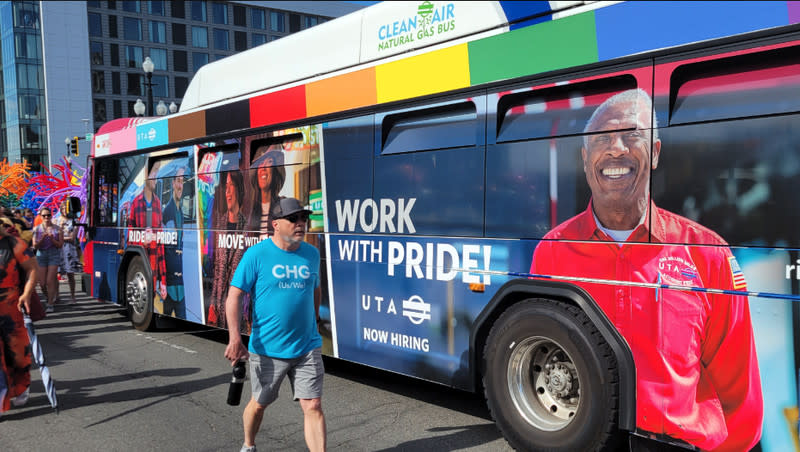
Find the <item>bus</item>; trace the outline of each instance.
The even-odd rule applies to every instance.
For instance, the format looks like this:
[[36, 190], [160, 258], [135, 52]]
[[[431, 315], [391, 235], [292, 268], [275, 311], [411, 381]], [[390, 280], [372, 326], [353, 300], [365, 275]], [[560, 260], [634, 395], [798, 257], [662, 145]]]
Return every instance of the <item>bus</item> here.
[[[127, 307], [133, 326], [144, 331], [171, 317], [225, 329], [224, 301], [233, 271], [246, 248], [269, 237], [270, 209], [283, 197], [296, 197], [312, 211], [306, 240], [321, 251], [323, 352], [329, 356], [485, 395], [490, 412], [509, 445], [519, 450], [640, 450], [649, 443], [690, 450], [797, 450], [800, 326], [800, 202], [794, 194], [800, 174], [800, 5], [796, 2], [474, 2], [430, 1], [385, 2], [203, 66], [193, 78], [178, 113], [164, 117], [114, 120], [95, 134], [90, 162], [89, 224], [85, 260], [92, 296]], [[250, 299], [244, 297], [241, 334], [249, 334]]]

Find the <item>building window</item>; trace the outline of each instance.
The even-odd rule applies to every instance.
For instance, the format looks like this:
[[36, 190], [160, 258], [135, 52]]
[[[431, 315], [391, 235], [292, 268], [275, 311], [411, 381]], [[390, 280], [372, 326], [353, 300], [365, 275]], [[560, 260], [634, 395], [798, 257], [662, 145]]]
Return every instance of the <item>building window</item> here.
[[109, 15], [108, 17], [109, 29], [109, 37], [114, 38], [118, 38], [118, 27], [117, 16], [115, 15]]
[[40, 43], [38, 34], [30, 34], [23, 32], [14, 33], [15, 41], [15, 45], [16, 57], [21, 58], [28, 58], [41, 60], [42, 57]]
[[213, 23], [218, 24], [228, 24], [227, 11], [227, 6], [226, 4], [214, 2], [212, 3], [213, 17]]
[[105, 93], [105, 84], [104, 71], [92, 71], [92, 93]]
[[121, 91], [121, 80], [120, 73], [115, 71], [111, 71], [112, 79], [112, 94], [118, 94], [116, 95], [122, 94]]
[[174, 0], [170, 2], [171, 8], [171, 14], [173, 18], [185, 18], [185, 2], [182, 0]]
[[111, 43], [110, 46], [110, 64], [113, 66], [120, 66], [119, 51], [119, 45], [115, 43]]
[[21, 125], [20, 128], [21, 135], [20, 136], [21, 141], [20, 146], [25, 149], [37, 148], [41, 147], [42, 126], [36, 125]]
[[289, 33], [293, 33], [297, 32], [301, 30], [301, 16], [298, 14], [290, 14], [289, 17]]
[[157, 70], [167, 71], [167, 51], [164, 49], [150, 49], [150, 57], [154, 64], [154, 69]]
[[102, 26], [101, 15], [97, 13], [88, 13], [88, 26], [89, 36], [98, 37], [102, 37]]
[[113, 118], [111, 119], [118, 119], [123, 117], [122, 110], [122, 104], [121, 100], [113, 100]]
[[106, 114], [106, 107], [104, 99], [93, 99], [94, 121], [95, 124], [100, 124], [105, 123], [107, 119]]
[[41, 66], [37, 64], [17, 64], [17, 87], [21, 89], [40, 89], [44, 86], [43, 81]]
[[126, 59], [127, 61], [126, 66], [129, 68], [137, 68], [141, 69], [143, 61], [143, 51], [142, 47], [130, 46], [126, 46]]
[[285, 32], [285, 14], [281, 12], [270, 12], [270, 26], [272, 31], [281, 32]]
[[191, 20], [206, 22], [207, 21], [206, 2], [204, 1], [191, 1]]
[[100, 8], [100, 1], [96, 0], [91, 0], [86, 2], [88, 7], [96, 8]]
[[124, 17], [123, 19], [124, 35], [124, 39], [129, 40], [133, 40], [142, 41], [142, 33], [141, 20], [136, 18]]
[[252, 28], [265, 29], [265, 11], [258, 9], [251, 9], [251, 19], [252, 25], [251, 23]]
[[304, 28], [310, 28], [316, 25], [317, 25], [318, 21], [317, 17], [307, 16], [306, 15], [304, 22]]
[[246, 27], [246, 7], [238, 5], [233, 5], [234, 23], [235, 27], [236, 26]]
[[12, 2], [14, 13], [14, 27], [39, 29], [39, 13], [38, 2], [35, 3], [31, 2]]
[[165, 5], [163, 0], [152, 0], [148, 2], [149, 4], [149, 14], [154, 15], [164, 16], [165, 12]]
[[110, 0], [108, 1], [107, 2], [107, 9], [111, 10], [115, 10], [116, 8], [116, 3], [118, 3], [114, 0]]
[[153, 87], [152, 88], [152, 92], [153, 96], [157, 98], [161, 98], [168, 97], [168, 76], [164, 75], [153, 75], [152, 78]]
[[209, 56], [207, 53], [203, 53], [193, 52], [193, 72], [197, 72], [200, 68], [209, 62]]
[[164, 22], [154, 21], [150, 21], [150, 38], [151, 42], [160, 43], [166, 43], [166, 25]]
[[20, 119], [39, 119], [40, 117], [42, 101], [42, 97], [35, 95], [29, 95], [19, 94], [19, 109]]
[[262, 34], [253, 33], [252, 36], [252, 46], [255, 47], [262, 44], [266, 43], [266, 35]]
[[240, 31], [234, 31], [234, 51], [242, 51], [247, 49], [247, 36], [246, 32]]
[[136, 1], [126, 0], [127, 1], [122, 1], [123, 6], [122, 10], [129, 12], [133, 12], [137, 13], [141, 12], [140, 6], [140, 2], [137, 0]]
[[175, 97], [181, 98], [184, 96], [185, 92], [188, 87], [188, 77], [175, 77], [174, 84], [175, 82]]
[[141, 96], [143, 92], [143, 75], [136, 73], [127, 73], [127, 94]]
[[186, 51], [175, 50], [173, 53], [173, 67], [174, 71], [181, 72], [188, 72], [188, 59]]
[[214, 39], [214, 48], [217, 50], [229, 50], [228, 31], [223, 29], [213, 29]]
[[172, 23], [172, 43], [176, 45], [186, 45], [186, 27], [184, 24]]
[[90, 44], [90, 60], [92, 65], [103, 65], [103, 44], [100, 42], [96, 42], [92, 41]]
[[275, 41], [281, 38], [281, 36], [275, 35], [270, 35], [269, 40], [270, 42]]
[[192, 26], [192, 46], [200, 48], [208, 48], [208, 37], [207, 28], [203, 27]]

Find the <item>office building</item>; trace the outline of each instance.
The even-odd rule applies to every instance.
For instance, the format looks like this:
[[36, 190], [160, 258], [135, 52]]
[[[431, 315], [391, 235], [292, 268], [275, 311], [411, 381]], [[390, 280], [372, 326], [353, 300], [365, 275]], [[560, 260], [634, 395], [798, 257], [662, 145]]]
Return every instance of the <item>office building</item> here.
[[[112, 119], [135, 116], [134, 106], [138, 98], [147, 103], [147, 78], [141, 66], [148, 55], [155, 66], [150, 79], [154, 114], [179, 108], [183, 94], [193, 75], [204, 64], [305, 29], [364, 7], [350, 2], [276, 1], [135, 1], [0, 1], [0, 76], [4, 84], [0, 96], [0, 159], [6, 158], [13, 163], [24, 159], [31, 163], [34, 171], [57, 162], [67, 153], [66, 138], [74, 136], [84, 138]], [[88, 149], [87, 141], [80, 141], [82, 149]], [[85, 162], [83, 151], [79, 162]]]

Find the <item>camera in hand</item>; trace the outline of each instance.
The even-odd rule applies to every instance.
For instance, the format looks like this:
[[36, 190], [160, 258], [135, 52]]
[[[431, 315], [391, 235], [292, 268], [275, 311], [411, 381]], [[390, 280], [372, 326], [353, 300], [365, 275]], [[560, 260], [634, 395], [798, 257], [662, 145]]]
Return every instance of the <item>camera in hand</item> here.
[[236, 362], [233, 371], [232, 378], [228, 393], [227, 402], [230, 405], [234, 406], [239, 405], [240, 401], [246, 373], [245, 361], [240, 360]]

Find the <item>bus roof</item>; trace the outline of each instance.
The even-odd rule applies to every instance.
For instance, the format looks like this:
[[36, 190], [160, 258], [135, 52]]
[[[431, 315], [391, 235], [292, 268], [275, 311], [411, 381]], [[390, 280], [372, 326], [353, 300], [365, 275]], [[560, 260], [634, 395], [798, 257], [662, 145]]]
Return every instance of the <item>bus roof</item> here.
[[[218, 102], [350, 68], [464, 37], [492, 30], [498, 33], [508, 31], [508, 23], [526, 18], [537, 17], [581, 5], [585, 2], [577, 1], [531, 2], [473, 1], [434, 2], [384, 1], [300, 32], [205, 65], [194, 76], [183, 98], [180, 111], [192, 110]], [[610, 2], [587, 2], [601, 4]]]
[[164, 145], [237, 130], [269, 126], [314, 117], [589, 64], [662, 49], [800, 23], [800, 2], [785, 1], [681, 2], [437, 2], [427, 0], [420, 2], [384, 2], [201, 67], [186, 90], [180, 112], [115, 132], [95, 136], [94, 153], [99, 156]]

